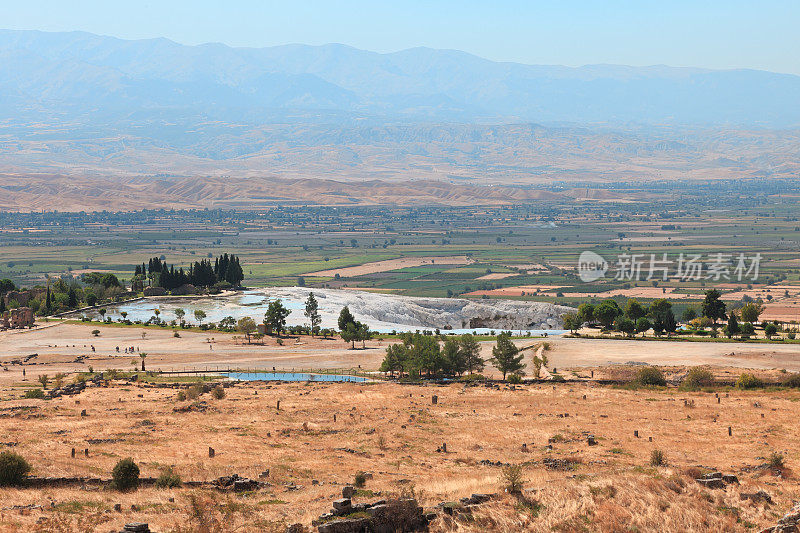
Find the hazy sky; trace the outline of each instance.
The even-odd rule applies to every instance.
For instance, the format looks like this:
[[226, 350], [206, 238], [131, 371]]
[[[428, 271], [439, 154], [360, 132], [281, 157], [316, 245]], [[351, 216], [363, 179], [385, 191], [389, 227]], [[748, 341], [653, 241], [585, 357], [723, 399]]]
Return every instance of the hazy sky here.
[[267, 46], [290, 43], [321, 44], [335, 42], [384, 53], [416, 46], [459, 49], [492, 59], [541, 64], [581, 65], [595, 63], [642, 65], [661, 64], [718, 68], [745, 67], [800, 74], [800, 0], [549, 0], [406, 0], [389, 2], [384, 0], [272, 0], [135, 0], [0, 0], [0, 27], [54, 31], [80, 30], [126, 38], [166, 37], [182, 43], [222, 42], [234, 46]]

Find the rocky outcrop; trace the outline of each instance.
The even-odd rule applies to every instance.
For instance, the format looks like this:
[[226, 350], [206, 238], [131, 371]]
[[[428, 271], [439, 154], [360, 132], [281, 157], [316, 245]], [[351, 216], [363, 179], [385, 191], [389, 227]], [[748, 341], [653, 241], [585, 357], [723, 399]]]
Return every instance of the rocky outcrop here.
[[759, 533], [796, 533], [800, 532], [800, 501], [795, 506], [780, 519], [775, 526], [764, 529]]
[[723, 489], [730, 484], [738, 484], [739, 482], [737, 476], [730, 474], [723, 474], [719, 472], [715, 472], [706, 474], [695, 480], [705, 487], [711, 489]]
[[319, 533], [393, 533], [397, 532], [408, 533], [427, 530], [431, 516], [425, 514], [422, 507], [418, 505], [416, 500], [412, 499], [380, 500], [373, 503], [365, 503], [353, 504], [349, 498], [341, 498], [333, 502], [333, 509], [314, 522], [318, 529]]

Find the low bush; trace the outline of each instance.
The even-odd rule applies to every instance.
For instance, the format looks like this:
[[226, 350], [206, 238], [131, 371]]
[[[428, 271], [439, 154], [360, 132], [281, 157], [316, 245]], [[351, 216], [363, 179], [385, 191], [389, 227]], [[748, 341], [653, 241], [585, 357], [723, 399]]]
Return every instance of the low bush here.
[[665, 466], [666, 462], [665, 456], [662, 450], [658, 449], [655, 449], [651, 451], [650, 461], [650, 465], [655, 467], [660, 466]]
[[155, 482], [155, 486], [162, 489], [171, 488], [176, 488], [181, 487], [182, 481], [179, 475], [174, 471], [172, 467], [169, 467], [161, 471]]
[[754, 375], [750, 373], [742, 373], [738, 379], [737, 378], [736, 387], [743, 390], [761, 388], [764, 386], [764, 382], [760, 379]]
[[44, 399], [45, 395], [43, 390], [38, 388], [30, 389], [25, 392], [24, 397], [26, 399]]
[[19, 486], [23, 484], [31, 468], [28, 462], [19, 454], [7, 451], [0, 453], [0, 486]]
[[784, 385], [788, 387], [795, 388], [800, 388], [800, 373], [794, 373], [787, 377], [784, 381]]
[[784, 457], [782, 454], [773, 451], [770, 455], [768, 459], [768, 463], [770, 468], [775, 469], [782, 469], [784, 466]]
[[695, 367], [690, 369], [682, 383], [682, 387], [686, 390], [697, 390], [706, 387], [714, 386], [714, 375], [710, 370], [699, 367]]
[[518, 374], [510, 374], [507, 379], [507, 381], [511, 384], [521, 384], [523, 380], [522, 381], [522, 377]]
[[353, 481], [354, 486], [358, 488], [362, 488], [365, 486], [366, 482], [366, 474], [363, 472], [357, 472], [354, 478], [354, 483]]
[[215, 399], [221, 399], [225, 398], [226, 394], [225, 389], [220, 385], [219, 385], [212, 390], [212, 394]]
[[195, 384], [187, 388], [185, 392], [186, 398], [194, 400], [198, 398], [203, 392], [203, 385]]
[[633, 382], [635, 385], [642, 386], [666, 386], [666, 381], [662, 372], [657, 368], [650, 365], [639, 370]]
[[118, 490], [123, 491], [133, 490], [138, 487], [139, 481], [140, 470], [132, 458], [126, 458], [118, 461], [112, 471], [113, 486]]
[[501, 483], [504, 490], [511, 494], [521, 494], [524, 484], [523, 473], [523, 469], [521, 465], [507, 465], [501, 469]]

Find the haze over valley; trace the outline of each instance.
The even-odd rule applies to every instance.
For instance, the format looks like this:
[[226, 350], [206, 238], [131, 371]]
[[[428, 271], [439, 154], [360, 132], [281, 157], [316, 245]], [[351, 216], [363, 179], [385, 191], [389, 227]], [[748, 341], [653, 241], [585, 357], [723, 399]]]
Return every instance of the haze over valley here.
[[[58, 33], [2, 30], [0, 40], [0, 170], [6, 195], [0, 203], [5, 209], [56, 209], [58, 203], [49, 199], [56, 183], [67, 205], [86, 210], [106, 180], [126, 179], [117, 208], [139, 207], [125, 199], [128, 189], [144, 203], [161, 201], [156, 194], [149, 198], [142, 181], [159, 181], [161, 190], [186, 190], [186, 179], [203, 177], [203, 194], [167, 197], [177, 205], [199, 207], [259, 199], [281, 179], [324, 179], [339, 183], [365, 180], [382, 189], [392, 188], [386, 182], [417, 181], [415, 197], [447, 202], [429, 184], [559, 187], [570, 184], [795, 177], [800, 169], [800, 77], [763, 71], [597, 65], [575, 68], [494, 62], [458, 51], [418, 48], [383, 55], [342, 45], [234, 48], [219, 44], [186, 46], [164, 39], [131, 41], [79, 32]], [[289, 184], [281, 199], [309, 202]], [[500, 196], [499, 203], [539, 195], [517, 192]], [[452, 198], [487, 197], [481, 190], [451, 194]], [[354, 192], [355, 201], [367, 201], [372, 191]], [[115, 208], [114, 203], [95, 199], [104, 208]], [[217, 188], [214, 178], [221, 178], [226, 186]]]

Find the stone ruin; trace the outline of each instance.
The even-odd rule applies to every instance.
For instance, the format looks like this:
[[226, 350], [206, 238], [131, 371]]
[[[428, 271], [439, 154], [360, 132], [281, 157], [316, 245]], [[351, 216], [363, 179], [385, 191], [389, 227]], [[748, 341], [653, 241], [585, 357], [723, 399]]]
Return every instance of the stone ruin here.
[[[351, 499], [355, 494], [355, 488], [351, 486], [345, 486], [342, 491], [343, 497], [332, 502], [332, 508], [330, 512], [322, 515], [312, 523], [318, 528], [319, 533], [408, 533], [420, 531], [427, 531], [429, 522], [435, 517], [435, 513], [426, 514], [416, 500], [411, 498], [404, 498], [385, 500], [380, 500], [370, 503], [362, 503], [354, 504]], [[287, 531], [302, 531], [302, 525], [296, 524], [289, 527]]]
[[[443, 502], [436, 507], [434, 512], [425, 512], [414, 498], [401, 498], [354, 504], [351, 499], [355, 494], [355, 487], [345, 486], [342, 491], [342, 498], [333, 501], [331, 511], [322, 515], [312, 523], [320, 533], [407, 533], [427, 531], [431, 522], [441, 513], [446, 515], [469, 514], [477, 506], [495, 498], [496, 494], [474, 494], [457, 502]], [[305, 533], [306, 529], [302, 524], [295, 524], [287, 527], [287, 533]]]
[[0, 317], [0, 329], [20, 329], [33, 327], [35, 320], [34, 314], [32, 309], [28, 307], [21, 307], [17, 308], [11, 309]]

